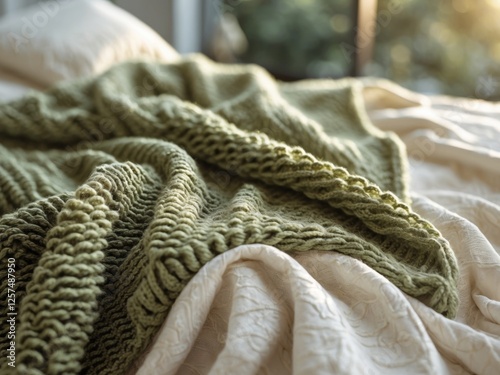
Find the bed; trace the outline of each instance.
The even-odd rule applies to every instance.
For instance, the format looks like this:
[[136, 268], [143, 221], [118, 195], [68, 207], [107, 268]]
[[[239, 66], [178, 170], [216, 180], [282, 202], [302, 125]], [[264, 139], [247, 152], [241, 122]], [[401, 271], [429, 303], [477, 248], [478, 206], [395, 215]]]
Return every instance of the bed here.
[[[379, 273], [357, 259], [336, 252], [312, 251], [288, 254], [277, 247], [261, 244], [242, 245], [227, 251], [209, 261], [189, 282], [176, 299], [166, 319], [145, 350], [129, 367], [127, 374], [380, 374], [497, 374], [500, 363], [500, 141], [500, 105], [479, 100], [417, 94], [384, 79], [365, 78], [359, 80], [363, 87], [364, 110], [372, 124], [381, 130], [395, 132], [404, 143], [408, 157], [411, 202], [414, 211], [434, 225], [449, 243], [458, 263], [458, 310], [454, 319], [448, 319], [416, 299], [404, 293]], [[95, 0], [76, 4], [55, 1], [57, 12], [30, 37], [23, 34], [21, 19], [36, 19], [37, 7], [0, 21], [0, 100], [5, 102], [19, 98], [30, 90], [42, 90], [59, 82], [101, 73], [115, 64], [131, 59], [145, 59], [166, 63], [174, 62], [181, 58], [172, 48], [144, 24], [107, 2]], [[101, 22], [90, 30], [85, 24], [90, 17]]]

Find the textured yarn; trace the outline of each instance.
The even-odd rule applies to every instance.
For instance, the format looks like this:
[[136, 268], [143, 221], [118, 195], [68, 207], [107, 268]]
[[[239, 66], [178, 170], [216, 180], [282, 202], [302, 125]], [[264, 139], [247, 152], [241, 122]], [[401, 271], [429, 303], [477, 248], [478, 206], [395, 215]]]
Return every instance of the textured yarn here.
[[[310, 81], [288, 84], [276, 82], [258, 67], [215, 64], [202, 56], [194, 55], [171, 64], [133, 62], [116, 66], [101, 76], [63, 84], [43, 93], [37, 91], [15, 102], [0, 104], [0, 233], [1, 317], [7, 317], [7, 258], [16, 258], [16, 370], [23, 374], [122, 374], [149, 344], [184, 286], [202, 266], [220, 253], [242, 244], [263, 243], [288, 251], [324, 250], [341, 252], [361, 260], [406, 292], [449, 318], [455, 315], [458, 303], [456, 282], [458, 273], [456, 261], [448, 243], [432, 225], [411, 211], [408, 201], [405, 151], [396, 136], [378, 130], [369, 123], [362, 108], [360, 83], [350, 79]], [[14, 370], [7, 366], [8, 324], [2, 321], [0, 339], [2, 375]]]

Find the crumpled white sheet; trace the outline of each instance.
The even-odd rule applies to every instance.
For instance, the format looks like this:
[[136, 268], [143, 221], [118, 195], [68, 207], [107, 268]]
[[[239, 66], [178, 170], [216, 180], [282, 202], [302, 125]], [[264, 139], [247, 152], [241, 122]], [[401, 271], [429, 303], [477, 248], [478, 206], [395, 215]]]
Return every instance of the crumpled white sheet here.
[[498, 374], [500, 370], [500, 187], [500, 106], [477, 101], [416, 95], [386, 81], [367, 80], [365, 94], [366, 105], [370, 118], [380, 128], [395, 131], [406, 143], [410, 160], [411, 187], [414, 210], [434, 224], [450, 242], [459, 262], [460, 272], [459, 292], [461, 301], [457, 318], [453, 321], [443, 317], [416, 300], [406, 295], [373, 270], [356, 260], [340, 254], [325, 252], [309, 252], [290, 256], [274, 248], [261, 245], [242, 246], [231, 250], [208, 263], [186, 287], [174, 305], [164, 325], [149, 350], [130, 370], [131, 374], [405, 374]]

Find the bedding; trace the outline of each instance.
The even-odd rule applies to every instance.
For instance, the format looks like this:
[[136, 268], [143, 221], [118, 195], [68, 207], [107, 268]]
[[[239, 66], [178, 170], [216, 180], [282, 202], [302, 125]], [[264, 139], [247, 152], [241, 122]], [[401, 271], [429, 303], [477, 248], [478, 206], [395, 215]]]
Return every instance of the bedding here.
[[[199, 269], [215, 256], [239, 245], [257, 243], [277, 246], [286, 251], [307, 251], [311, 249], [340, 252], [361, 260], [401, 289], [447, 317], [454, 317], [457, 309], [457, 263], [448, 243], [431, 224], [420, 217], [406, 204], [405, 156], [398, 139], [371, 126], [359, 105], [361, 87], [353, 80], [299, 82], [294, 84], [276, 83], [263, 69], [253, 66], [215, 64], [202, 56], [195, 55], [170, 64], [128, 63], [118, 65], [100, 76], [61, 85], [0, 106], [1, 162], [0, 245], [5, 270], [11, 257], [23, 265], [16, 268], [19, 307], [18, 326], [18, 367], [25, 373], [49, 372], [53, 368], [66, 373], [122, 373], [144, 349], [165, 319], [179, 292]], [[226, 171], [233, 173], [225, 181], [217, 174]], [[0, 344], [5, 351], [10, 343], [5, 339]], [[2, 273], [5, 289], [8, 278]]]
[[[183, 288], [165, 319], [165, 310], [154, 316], [156, 327], [147, 350], [138, 350], [119, 367], [130, 374], [273, 373], [321, 373], [496, 374], [500, 362], [499, 249], [500, 174], [499, 170], [500, 106], [480, 101], [419, 95], [383, 80], [332, 82], [323, 87], [308, 81], [296, 86], [308, 94], [296, 95], [282, 87], [294, 118], [285, 122], [273, 112], [275, 92], [256, 103], [257, 108], [266, 104], [266, 110], [255, 115], [271, 117], [268, 124], [287, 124], [276, 129], [272, 125], [265, 129], [272, 141], [294, 140], [287, 128], [296, 124], [324, 124], [339, 112], [359, 131], [322, 148], [310, 143], [311, 154], [342, 150], [336, 157], [348, 161], [368, 158], [388, 161], [388, 155], [372, 157], [374, 145], [396, 145], [397, 161], [407, 150], [409, 179], [403, 174], [379, 173], [385, 164], [363, 170], [379, 185], [399, 195], [425, 223], [429, 222], [442, 234], [445, 250], [448, 242], [454, 255], [448, 257], [448, 264], [458, 263], [458, 304], [455, 318], [450, 319], [430, 308], [428, 299], [418, 300], [405, 293], [368, 263], [336, 251], [321, 251], [322, 241], [313, 242], [307, 249], [292, 242], [236, 246], [209, 260]], [[91, 307], [87, 315], [72, 319], [63, 313], [69, 305], [61, 303], [51, 312], [84, 328], [78, 336], [76, 325], [56, 326], [61, 330], [67, 329], [81, 343], [91, 339], [83, 351], [64, 335], [59, 343], [54, 331], [46, 330], [47, 336], [31, 336], [47, 322], [47, 299], [38, 292], [40, 285], [32, 281], [28, 287], [33, 294], [41, 297], [39, 306], [31, 299], [33, 310], [23, 307], [33, 325], [18, 332], [17, 343], [30, 341], [32, 352], [23, 356], [17, 349], [17, 360], [29, 360], [16, 370], [42, 368], [42, 373], [61, 373], [63, 368], [76, 373], [89, 346], [99, 342], [100, 332], [112, 332], [117, 325], [101, 323], [93, 333], [88, 322], [99, 317]], [[62, 215], [71, 220], [71, 212], [57, 213], [92, 171], [92, 167], [69, 179], [49, 161], [42, 165], [54, 178], [48, 183], [34, 173], [41, 165], [34, 158], [25, 163], [20, 157], [9, 170], [28, 170], [16, 182], [33, 193], [31, 197], [16, 197], [24, 207], [2, 217], [4, 223], [23, 210], [27, 201], [43, 201], [43, 196], [58, 191], [60, 200], [54, 199], [32, 217], [40, 227], [25, 237], [31, 260], [40, 257], [45, 248], [45, 234]], [[207, 107], [219, 117], [239, 120], [238, 95], [223, 96], [210, 81], [200, 81], [199, 93], [210, 87], [210, 94], [194, 103], [199, 107]], [[7, 101], [25, 94], [29, 87], [39, 89], [43, 78], [0, 70], [0, 100]], [[118, 271], [120, 259], [136, 243], [131, 237], [144, 235], [142, 228], [126, 237], [106, 237], [114, 247], [106, 260], [104, 277]], [[209, 167], [205, 153], [196, 162], [200, 169], [208, 168], [207, 187], [218, 190], [230, 181], [238, 180], [234, 164], [228, 169]], [[135, 92], [140, 86], [128, 87], [121, 78], [116, 93], [120, 110], [137, 111], [133, 104], [141, 98], [119, 94]], [[36, 93], [18, 101], [33, 107], [13, 115], [24, 122], [37, 112], [37, 100], [51, 97], [57, 89], [46, 95]], [[52, 280], [37, 263], [38, 280], [54, 292], [55, 279], [74, 287], [71, 279], [62, 277], [69, 268], [57, 271]], [[63, 159], [70, 154], [85, 156], [81, 162], [66, 165], [74, 171], [91, 160], [84, 148], [59, 145]], [[22, 136], [36, 138], [32, 151], [27, 150], [29, 142], [24, 142], [17, 156], [33, 153], [49, 135], [27, 133]], [[342, 98], [340, 87], [353, 95], [355, 104], [348, 112], [332, 98]], [[75, 138], [95, 135], [81, 116], [74, 116], [82, 133]], [[68, 107], [86, 96], [61, 95], [57, 98]], [[115, 225], [111, 230], [120, 235], [127, 232], [127, 225], [142, 221], [134, 216], [120, 229]], [[191, 63], [172, 62], [171, 66], [195, 66], [198, 60], [211, 65], [201, 57], [193, 57]], [[316, 99], [330, 92], [332, 96], [324, 105], [315, 108]], [[93, 302], [102, 300], [116, 292], [110, 286]], [[114, 334], [120, 341], [130, 339], [131, 332], [125, 328], [124, 333]], [[320, 206], [319, 210], [347, 217], [342, 211]], [[2, 135], [1, 142], [11, 151], [16, 144]], [[91, 298], [77, 303], [76, 310], [93, 305]], [[83, 147], [90, 148], [103, 140], [97, 136]], [[154, 176], [153, 168], [146, 165], [142, 172], [149, 177]], [[113, 162], [102, 152], [96, 163]], [[64, 298], [74, 299], [75, 288], [69, 288]], [[19, 238], [14, 234], [6, 244], [11, 248]], [[89, 240], [105, 233], [96, 227]], [[33, 357], [29, 355], [44, 347], [51, 349]], [[17, 279], [24, 288], [30, 277]], [[70, 84], [61, 87], [60, 93], [67, 94]], [[94, 258], [84, 259], [86, 265], [96, 264]], [[395, 132], [405, 144], [389, 134], [385, 131]], [[128, 180], [122, 179], [116, 186], [127, 186]], [[219, 103], [206, 102], [211, 97], [218, 97]], [[323, 126], [312, 126], [315, 132], [324, 131]], [[43, 105], [53, 106], [58, 101], [48, 100]], [[50, 271], [54, 263], [40, 264]], [[125, 195], [135, 194], [133, 189], [124, 189]], [[145, 155], [139, 152], [132, 156], [138, 160]], [[99, 369], [105, 364], [94, 356]], [[252, 113], [254, 108], [243, 107], [243, 112]], [[50, 214], [48, 220], [41, 220], [44, 212]], [[14, 191], [2, 186], [1, 193]], [[91, 282], [87, 289], [98, 292]], [[82, 87], [92, 79], [76, 83]], [[148, 205], [143, 199], [146, 193], [136, 201]], [[101, 130], [111, 129], [104, 121]], [[19, 228], [29, 230], [36, 227], [27, 225]], [[322, 91], [315, 98], [310, 91]], [[263, 93], [257, 88], [250, 96]], [[116, 134], [101, 132], [106, 138]], [[85, 368], [81, 373], [99, 370]], [[187, 120], [182, 115], [177, 124]], [[390, 181], [401, 180], [400, 186]]]
[[1, 101], [7, 101], [19, 98], [20, 97], [32, 89], [43, 89], [40, 86], [28, 80], [15, 75], [11, 72], [5, 71], [0, 67], [0, 95]]
[[[499, 316], [500, 236], [498, 232], [500, 207], [500, 172], [490, 167], [498, 164], [497, 154], [500, 149], [499, 105], [480, 101], [418, 95], [384, 80], [367, 80], [364, 84], [364, 102], [372, 122], [381, 128], [396, 131], [405, 142], [409, 157], [410, 187], [413, 209], [431, 221], [449, 241], [458, 260], [460, 272], [459, 285], [460, 305], [455, 320], [446, 319], [396, 288], [380, 275], [357, 260], [338, 253], [313, 251], [290, 256], [268, 246], [243, 246], [227, 252], [213, 260], [195, 276], [178, 298], [152, 346], [130, 370], [130, 374], [212, 374], [232, 372], [224, 370], [237, 368], [238, 373], [278, 373], [357, 374], [362, 373], [387, 374], [496, 374], [500, 363]], [[445, 153], [433, 151], [449, 143], [456, 147]], [[464, 153], [475, 153], [475, 158], [463, 158]]]
[[118, 62], [130, 59], [146, 59], [160, 61], [172, 61], [179, 57], [176, 51], [148, 26], [109, 1], [99, 0], [70, 1], [66, 0], [50, 0], [8, 14], [0, 19], [0, 67], [45, 88], [63, 79], [82, 77], [102, 72]]

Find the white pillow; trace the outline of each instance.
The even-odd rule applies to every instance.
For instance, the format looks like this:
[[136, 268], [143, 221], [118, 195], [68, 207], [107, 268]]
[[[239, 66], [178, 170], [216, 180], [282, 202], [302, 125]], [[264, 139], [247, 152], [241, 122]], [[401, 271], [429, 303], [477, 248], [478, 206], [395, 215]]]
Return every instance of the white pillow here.
[[115, 63], [130, 59], [153, 59], [167, 62], [179, 58], [177, 52], [149, 27], [122, 9], [104, 0], [53, 0], [40, 3], [4, 17], [0, 19], [0, 66], [44, 86], [49, 86], [60, 80], [86, 76], [104, 71]]

